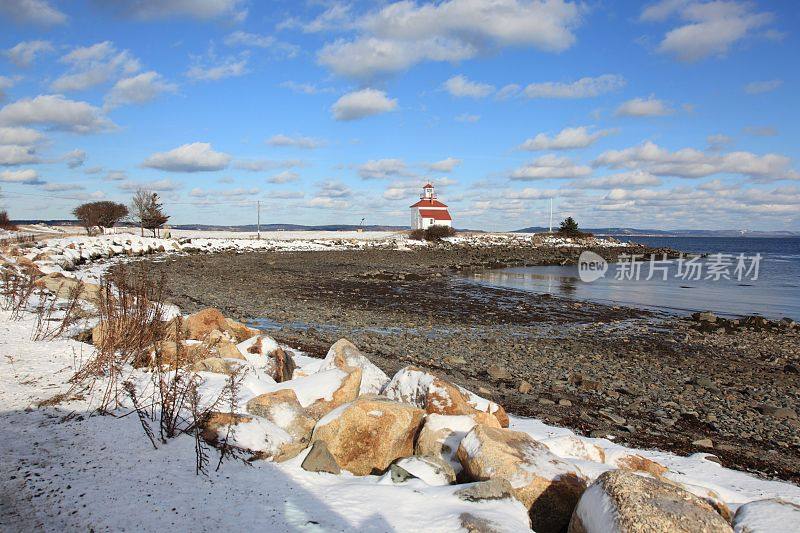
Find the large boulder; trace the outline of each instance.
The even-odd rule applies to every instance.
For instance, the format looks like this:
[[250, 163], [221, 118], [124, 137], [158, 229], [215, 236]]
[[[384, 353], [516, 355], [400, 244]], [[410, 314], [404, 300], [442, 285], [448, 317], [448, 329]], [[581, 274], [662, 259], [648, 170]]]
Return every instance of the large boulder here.
[[243, 356], [247, 360], [256, 368], [264, 371], [277, 382], [288, 381], [292, 379], [296, 365], [291, 355], [281, 348], [275, 340], [266, 335], [258, 335], [247, 340], [237, 345], [237, 349]]
[[413, 366], [409, 366], [398, 371], [388, 384], [384, 388], [383, 393], [388, 397], [395, 400], [411, 404], [423, 409], [428, 413], [448, 415], [468, 415], [474, 418], [477, 422], [489, 425], [498, 425], [507, 428], [509, 420], [504, 410], [498, 404], [482, 398], [458, 386]]
[[356, 475], [383, 474], [396, 459], [411, 456], [414, 448], [414, 440], [425, 413], [412, 405], [395, 402], [383, 397], [368, 395], [360, 397], [351, 403], [344, 405], [333, 411], [318, 422], [312, 437], [313, 441], [324, 441], [328, 449], [340, 467]]
[[248, 413], [267, 419], [285, 431], [292, 437], [294, 445], [292, 449], [286, 448], [280, 460], [284, 460], [293, 457], [306, 448], [310, 440], [316, 421], [306, 414], [305, 408], [300, 404], [295, 392], [291, 389], [283, 389], [257, 396], [247, 402], [246, 409]]
[[566, 528], [575, 507], [587, 484], [587, 480], [576, 466], [562, 460], [553, 454], [545, 446], [525, 433], [478, 424], [462, 440], [456, 454], [463, 467], [466, 478], [473, 481], [482, 481], [497, 478], [507, 479], [514, 489], [515, 496], [529, 511], [533, 529], [539, 533], [561, 532]]
[[319, 367], [320, 371], [335, 368], [345, 369], [349, 367], [357, 367], [362, 369], [362, 377], [359, 394], [379, 394], [389, 380], [388, 376], [379, 368], [360, 352], [358, 348], [347, 339], [341, 339], [332, 345], [323, 361]]
[[222, 332], [228, 330], [228, 325], [226, 319], [218, 309], [212, 308], [207, 308], [190, 315], [185, 318], [182, 323], [183, 333], [188, 339], [203, 340], [215, 330]]
[[282, 461], [293, 457], [299, 453], [296, 442], [287, 432], [270, 421], [263, 418], [239, 414], [223, 413], [215, 412], [210, 415], [203, 425], [201, 435], [204, 440], [215, 446], [220, 447], [224, 445], [252, 453], [255, 458]]
[[234, 340], [228, 332], [222, 332], [218, 330], [213, 330], [202, 343], [217, 355], [222, 358], [238, 359], [245, 360], [246, 359], [239, 350]]
[[82, 282], [74, 278], [67, 277], [60, 273], [56, 272], [46, 275], [36, 280], [35, 286], [45, 288], [60, 298], [70, 298], [75, 291], [79, 291], [78, 296], [79, 299], [93, 302], [97, 301], [100, 291], [100, 286], [96, 284], [88, 282]]
[[461, 464], [456, 457], [456, 453], [463, 437], [477, 424], [472, 417], [465, 415], [449, 415], [430, 414], [425, 417], [424, 424], [418, 436], [415, 447], [416, 455], [439, 457], [451, 464], [457, 475], [463, 470]]
[[391, 465], [391, 477], [394, 482], [401, 482], [413, 478], [419, 479], [431, 486], [440, 486], [454, 484], [456, 481], [456, 473], [450, 464], [439, 457], [423, 456], [412, 456], [399, 459], [395, 463]]
[[731, 527], [707, 502], [671, 483], [621, 470], [604, 472], [582, 495], [569, 524], [568, 533], [604, 533], [650, 531], [654, 532], [731, 533]]
[[334, 409], [357, 398], [361, 379], [361, 368], [351, 368], [347, 370], [341, 370], [337, 368], [316, 373], [309, 376], [294, 379], [279, 384], [280, 389], [292, 389], [295, 393], [299, 402], [311, 418], [318, 420]]
[[238, 343], [242, 342], [253, 337], [261, 334], [261, 331], [257, 329], [249, 327], [241, 323], [226, 317], [227, 330], [232, 336], [234, 340]]
[[733, 519], [733, 528], [736, 533], [795, 533], [800, 525], [800, 505], [780, 499], [767, 499], [750, 502], [739, 507]]

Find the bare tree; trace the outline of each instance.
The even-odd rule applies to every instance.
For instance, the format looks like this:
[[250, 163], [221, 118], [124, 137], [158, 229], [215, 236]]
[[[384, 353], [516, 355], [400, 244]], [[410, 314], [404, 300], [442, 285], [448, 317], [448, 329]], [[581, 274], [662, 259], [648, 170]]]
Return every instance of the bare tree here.
[[152, 192], [142, 189], [137, 189], [132, 199], [131, 210], [132, 219], [141, 227], [141, 236], [144, 236], [144, 222], [147, 217], [148, 208], [147, 208]]
[[128, 215], [128, 210], [126, 206], [122, 204], [109, 201], [99, 201], [82, 204], [73, 210], [73, 214], [81, 223], [86, 230], [87, 234], [91, 234], [93, 228], [98, 227], [103, 229], [112, 227], [117, 223]]
[[134, 220], [140, 225], [142, 237], [144, 234], [144, 229], [152, 230], [154, 237], [158, 235], [158, 230], [171, 218], [163, 212], [163, 207], [157, 193], [139, 188], [135, 193], [132, 202], [132, 211]]

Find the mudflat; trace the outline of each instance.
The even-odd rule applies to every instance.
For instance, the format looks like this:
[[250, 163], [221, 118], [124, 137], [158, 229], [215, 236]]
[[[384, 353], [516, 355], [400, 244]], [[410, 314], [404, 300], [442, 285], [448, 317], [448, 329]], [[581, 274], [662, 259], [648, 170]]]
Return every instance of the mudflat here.
[[[381, 249], [346, 251], [194, 254], [133, 263], [154, 276], [167, 276], [169, 299], [189, 313], [209, 306], [258, 325], [279, 341], [321, 357], [338, 338], [347, 337], [389, 374], [408, 364], [427, 368], [498, 402], [514, 415], [536, 417], [552, 424], [569, 427], [582, 434], [613, 438], [616, 442], [685, 454], [701, 452], [726, 466], [800, 483], [800, 335], [797, 328], [699, 329], [692, 319], [637, 309], [583, 302], [479, 285], [464, 278], [460, 272], [508, 266], [575, 263], [579, 250], [565, 248], [441, 246], [408, 251]], [[619, 254], [646, 251], [640, 248], [594, 249], [609, 260]]]

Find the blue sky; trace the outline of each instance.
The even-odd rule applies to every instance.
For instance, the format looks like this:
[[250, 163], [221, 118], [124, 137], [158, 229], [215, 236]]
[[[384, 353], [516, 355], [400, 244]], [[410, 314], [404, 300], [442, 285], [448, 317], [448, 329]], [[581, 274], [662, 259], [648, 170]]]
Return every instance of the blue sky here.
[[262, 201], [262, 221], [309, 224], [348, 223], [409, 224], [409, 209], [426, 181], [432, 181], [451, 210], [456, 226], [499, 231], [547, 223], [549, 198], [559, 219], [571, 214], [585, 227], [800, 229], [800, 139], [797, 65], [800, 13], [793, 2], [664, 0], [650, 3], [629, 1], [471, 0], [381, 2], [201, 0], [72, 1], [0, 0], [0, 200], [12, 218], [64, 218], [82, 200], [109, 199], [127, 202], [138, 186], [159, 191], [173, 223], [254, 224], [256, 200]]

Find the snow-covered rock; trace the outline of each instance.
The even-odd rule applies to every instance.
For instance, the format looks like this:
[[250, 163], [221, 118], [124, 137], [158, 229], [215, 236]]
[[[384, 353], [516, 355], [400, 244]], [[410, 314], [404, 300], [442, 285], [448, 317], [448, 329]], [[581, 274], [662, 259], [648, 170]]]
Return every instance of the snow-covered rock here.
[[326, 415], [331, 411], [357, 398], [361, 379], [361, 368], [344, 370], [338, 369], [323, 371], [304, 377], [298, 378], [278, 384], [277, 389], [293, 389], [301, 405], [305, 408], [308, 415], [317, 420]]
[[475, 426], [476, 422], [472, 417], [465, 415], [452, 415], [428, 414], [425, 419], [424, 424], [418, 436], [415, 447], [416, 455], [439, 457], [451, 464], [456, 474], [462, 472], [462, 466], [456, 457], [456, 453], [463, 437]]
[[319, 366], [318, 370], [328, 370], [334, 368], [358, 367], [362, 369], [362, 376], [359, 394], [379, 394], [389, 380], [388, 376], [359, 351], [358, 348], [346, 339], [340, 339], [331, 346], [325, 358]]
[[569, 533], [622, 533], [630, 531], [728, 533], [732, 531], [731, 527], [708, 503], [675, 485], [657, 479], [619, 470], [603, 473], [582, 495], [569, 524]]
[[514, 489], [515, 495], [529, 511], [534, 531], [541, 533], [556, 533], [564, 530], [581, 495], [587, 484], [587, 480], [577, 467], [551, 453], [546, 447], [525, 433], [477, 424], [462, 440], [456, 454], [464, 469], [463, 474], [468, 480], [479, 481], [502, 477], [509, 481]]
[[455, 483], [456, 479], [456, 474], [451, 465], [440, 458], [436, 457], [422, 456], [413, 456], [400, 459], [391, 465], [391, 471], [390, 475], [394, 481], [406, 480], [413, 477], [421, 480], [431, 486], [436, 486], [449, 485]]
[[251, 414], [264, 418], [268, 420], [288, 433], [292, 438], [292, 447], [284, 446], [283, 452], [279, 460], [285, 460], [293, 457], [307, 446], [316, 422], [313, 418], [307, 415], [305, 409], [298, 400], [293, 389], [281, 389], [276, 391], [257, 396], [247, 402], [247, 411]]
[[742, 505], [737, 511], [733, 519], [733, 528], [736, 533], [796, 533], [800, 527], [800, 505], [776, 498], [755, 501]]
[[384, 472], [395, 459], [411, 456], [414, 450], [414, 439], [424, 416], [424, 411], [410, 405], [392, 401], [383, 397], [366, 395], [340, 407], [319, 421], [315, 427], [312, 439], [325, 441], [328, 449], [340, 467], [360, 476]]

